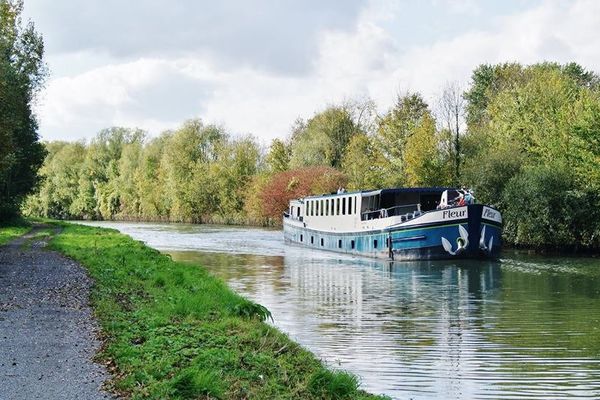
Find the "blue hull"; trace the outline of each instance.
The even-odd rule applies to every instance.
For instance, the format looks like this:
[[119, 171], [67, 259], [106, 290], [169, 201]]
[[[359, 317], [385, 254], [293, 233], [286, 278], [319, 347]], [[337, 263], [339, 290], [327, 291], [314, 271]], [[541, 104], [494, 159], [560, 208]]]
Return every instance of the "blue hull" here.
[[317, 249], [358, 255], [396, 260], [424, 260], [470, 258], [480, 258], [491, 259], [498, 258], [501, 250], [501, 224], [494, 221], [482, 219], [483, 205], [468, 205], [468, 219], [439, 222], [406, 227], [398, 226], [381, 230], [348, 233], [324, 232], [284, 223], [284, 237], [286, 242]]

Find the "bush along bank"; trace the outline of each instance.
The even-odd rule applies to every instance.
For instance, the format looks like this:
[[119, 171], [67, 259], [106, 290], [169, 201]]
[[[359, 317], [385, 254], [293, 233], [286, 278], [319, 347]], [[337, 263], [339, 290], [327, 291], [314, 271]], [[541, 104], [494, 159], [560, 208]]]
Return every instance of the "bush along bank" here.
[[382, 399], [358, 389], [358, 378], [346, 372], [329, 370], [313, 355], [264, 321], [271, 316], [267, 309], [236, 294], [222, 281], [210, 275], [202, 268], [174, 262], [167, 256], [113, 230], [64, 224], [62, 233], [53, 239], [51, 247], [84, 264], [95, 283], [92, 295], [92, 303], [103, 332], [105, 345], [98, 357], [100, 362], [106, 363], [114, 376], [111, 389], [128, 398], [173, 399]]

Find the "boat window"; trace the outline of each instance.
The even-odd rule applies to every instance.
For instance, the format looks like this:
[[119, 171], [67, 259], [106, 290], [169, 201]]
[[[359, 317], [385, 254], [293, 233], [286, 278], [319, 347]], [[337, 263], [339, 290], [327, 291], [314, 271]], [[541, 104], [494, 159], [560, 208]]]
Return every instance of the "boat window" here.
[[301, 243], [303, 240], [303, 236], [301, 233], [300, 238]]
[[352, 214], [352, 197], [349, 197], [348, 200], [348, 209], [347, 214], [350, 215]]
[[376, 249], [378, 248], [378, 239], [377, 241], [375, 238], [373, 247]]
[[314, 244], [314, 236], [311, 236], [311, 244]]
[[340, 215], [340, 200], [338, 197], [336, 200], [336, 208], [335, 213], [336, 215]]
[[351, 240], [351, 249], [355, 249], [355, 240]]
[[325, 199], [325, 215], [328, 216], [329, 216], [330, 209], [329, 200], [328, 198], [326, 201]]
[[338, 248], [342, 248], [342, 241], [340, 238], [338, 241]]
[[354, 212], [355, 214], [358, 213], [357, 207], [358, 203], [357, 198], [355, 198], [354, 205]]
[[321, 237], [320, 242], [320, 243], [323, 248], [324, 244], [324, 239], [322, 238]]
[[346, 198], [344, 198], [346, 197], [342, 198], [342, 203], [341, 212], [342, 210], [341, 214], [344, 215], [346, 214]]
[[323, 200], [319, 200], [318, 203], [318, 215], [321, 216], [323, 215]]

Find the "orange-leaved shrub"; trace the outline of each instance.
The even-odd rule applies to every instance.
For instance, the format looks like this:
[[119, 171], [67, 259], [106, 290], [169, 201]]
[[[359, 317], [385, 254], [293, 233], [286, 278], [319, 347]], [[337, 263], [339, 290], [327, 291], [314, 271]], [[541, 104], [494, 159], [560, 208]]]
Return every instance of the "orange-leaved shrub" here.
[[271, 224], [279, 224], [283, 213], [288, 207], [290, 200], [316, 194], [320, 194], [336, 192], [338, 188], [347, 186], [347, 175], [331, 167], [323, 166], [316, 166], [286, 171], [267, 176], [256, 177], [249, 186], [246, 196], [245, 210], [249, 219], [256, 223]]

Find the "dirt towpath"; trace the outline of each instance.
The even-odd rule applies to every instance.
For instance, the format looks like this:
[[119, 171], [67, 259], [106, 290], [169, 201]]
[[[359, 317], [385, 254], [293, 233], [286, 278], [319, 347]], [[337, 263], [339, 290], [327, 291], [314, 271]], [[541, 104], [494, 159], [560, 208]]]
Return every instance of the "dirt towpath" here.
[[89, 306], [90, 280], [81, 266], [57, 253], [44, 249], [47, 239], [43, 238], [44, 233], [57, 234], [46, 226], [38, 225], [28, 234], [0, 248], [0, 400], [33, 399], [75, 399], [79, 400], [114, 399], [112, 395], [102, 391], [101, 386], [108, 376], [105, 370], [91, 360], [100, 344], [96, 337], [98, 329]]

